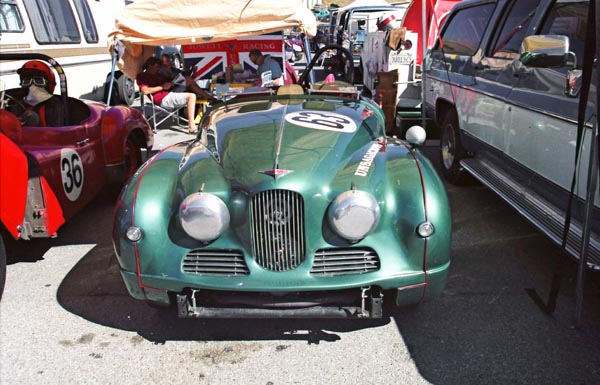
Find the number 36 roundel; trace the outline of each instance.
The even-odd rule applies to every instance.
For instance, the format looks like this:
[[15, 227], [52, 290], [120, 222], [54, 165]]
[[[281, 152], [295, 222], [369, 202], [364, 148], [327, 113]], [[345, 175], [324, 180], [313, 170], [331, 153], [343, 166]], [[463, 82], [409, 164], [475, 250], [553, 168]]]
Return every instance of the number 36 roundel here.
[[82, 161], [78, 153], [72, 149], [66, 148], [61, 149], [61, 158], [60, 163], [63, 189], [69, 200], [73, 201], [77, 200], [81, 193], [84, 181], [84, 170]]

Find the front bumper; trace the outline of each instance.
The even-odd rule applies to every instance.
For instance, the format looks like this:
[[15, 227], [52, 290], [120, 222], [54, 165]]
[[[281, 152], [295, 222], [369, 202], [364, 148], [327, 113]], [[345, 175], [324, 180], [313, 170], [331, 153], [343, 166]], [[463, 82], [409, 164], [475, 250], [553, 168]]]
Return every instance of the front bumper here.
[[231, 288], [227, 291], [222, 290], [182, 287], [175, 290], [158, 289], [141, 285], [137, 275], [127, 271], [120, 271], [129, 292], [134, 298], [161, 304], [167, 306], [176, 303], [178, 316], [182, 318], [344, 318], [381, 318], [383, 313], [382, 307], [384, 294], [397, 306], [413, 305], [439, 296], [444, 288], [449, 266], [449, 262], [441, 267], [416, 276], [401, 277], [392, 281], [397, 285], [391, 289], [384, 289], [376, 282], [349, 288], [308, 288], [304, 291], [277, 292], [238, 290]]

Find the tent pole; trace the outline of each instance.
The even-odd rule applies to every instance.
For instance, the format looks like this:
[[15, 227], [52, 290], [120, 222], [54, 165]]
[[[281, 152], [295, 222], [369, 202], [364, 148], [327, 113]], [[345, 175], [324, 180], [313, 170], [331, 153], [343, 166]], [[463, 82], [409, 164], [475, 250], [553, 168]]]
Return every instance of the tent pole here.
[[421, 42], [422, 46], [421, 59], [422, 59], [421, 64], [421, 123], [423, 128], [426, 128], [425, 105], [425, 82], [426, 74], [425, 76], [426, 61], [425, 57], [427, 42], [427, 26], [426, 16], [427, 0], [422, 0], [422, 36]]

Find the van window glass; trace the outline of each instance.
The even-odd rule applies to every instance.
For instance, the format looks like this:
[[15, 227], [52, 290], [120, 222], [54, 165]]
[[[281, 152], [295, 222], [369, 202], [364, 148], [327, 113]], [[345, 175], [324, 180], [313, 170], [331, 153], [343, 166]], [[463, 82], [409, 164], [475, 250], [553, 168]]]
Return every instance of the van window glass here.
[[0, 1], [0, 32], [20, 32], [24, 31], [24, 27], [22, 19], [17, 6], [14, 1]]
[[541, 0], [530, 0], [526, 1], [514, 1], [502, 27], [500, 34], [496, 38], [494, 47], [492, 50], [492, 56], [504, 58], [513, 59], [517, 56], [522, 42], [526, 35], [529, 26], [537, 8]]
[[33, 31], [36, 41], [40, 44], [46, 44], [59, 43], [70, 44], [79, 43], [81, 40], [74, 17], [68, 1], [60, 0], [23, 0]]
[[75, 6], [83, 32], [85, 40], [89, 43], [97, 43], [99, 40], [97, 31], [91, 12], [87, 3], [85, 0], [74, 0], [73, 2]]
[[569, 37], [569, 49], [575, 54], [577, 67], [581, 67], [583, 59], [585, 40], [587, 29], [587, 18], [589, 1], [572, 2], [560, 1], [556, 1], [550, 10], [544, 21], [540, 30], [540, 34], [562, 35]]
[[476, 52], [494, 9], [495, 4], [487, 3], [463, 9], [454, 14], [451, 20], [446, 23], [447, 26], [442, 35], [442, 48], [445, 54], [454, 54], [470, 56]]

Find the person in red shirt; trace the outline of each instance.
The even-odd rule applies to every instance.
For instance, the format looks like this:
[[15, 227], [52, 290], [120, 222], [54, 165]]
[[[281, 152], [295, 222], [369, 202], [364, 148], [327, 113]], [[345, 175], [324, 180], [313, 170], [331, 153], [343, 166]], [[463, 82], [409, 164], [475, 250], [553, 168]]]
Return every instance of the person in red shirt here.
[[160, 59], [151, 56], [144, 64], [144, 71], [136, 76], [136, 81], [143, 95], [152, 95], [155, 104], [159, 105], [166, 108], [174, 108], [182, 106], [187, 106], [188, 123], [189, 132], [193, 134], [197, 133], [197, 128], [194, 121], [195, 107], [197, 95], [200, 95], [210, 101], [216, 100], [212, 95], [199, 87], [191, 77], [185, 76], [185, 87], [174, 86], [174, 83], [167, 77], [160, 73], [162, 63]]

